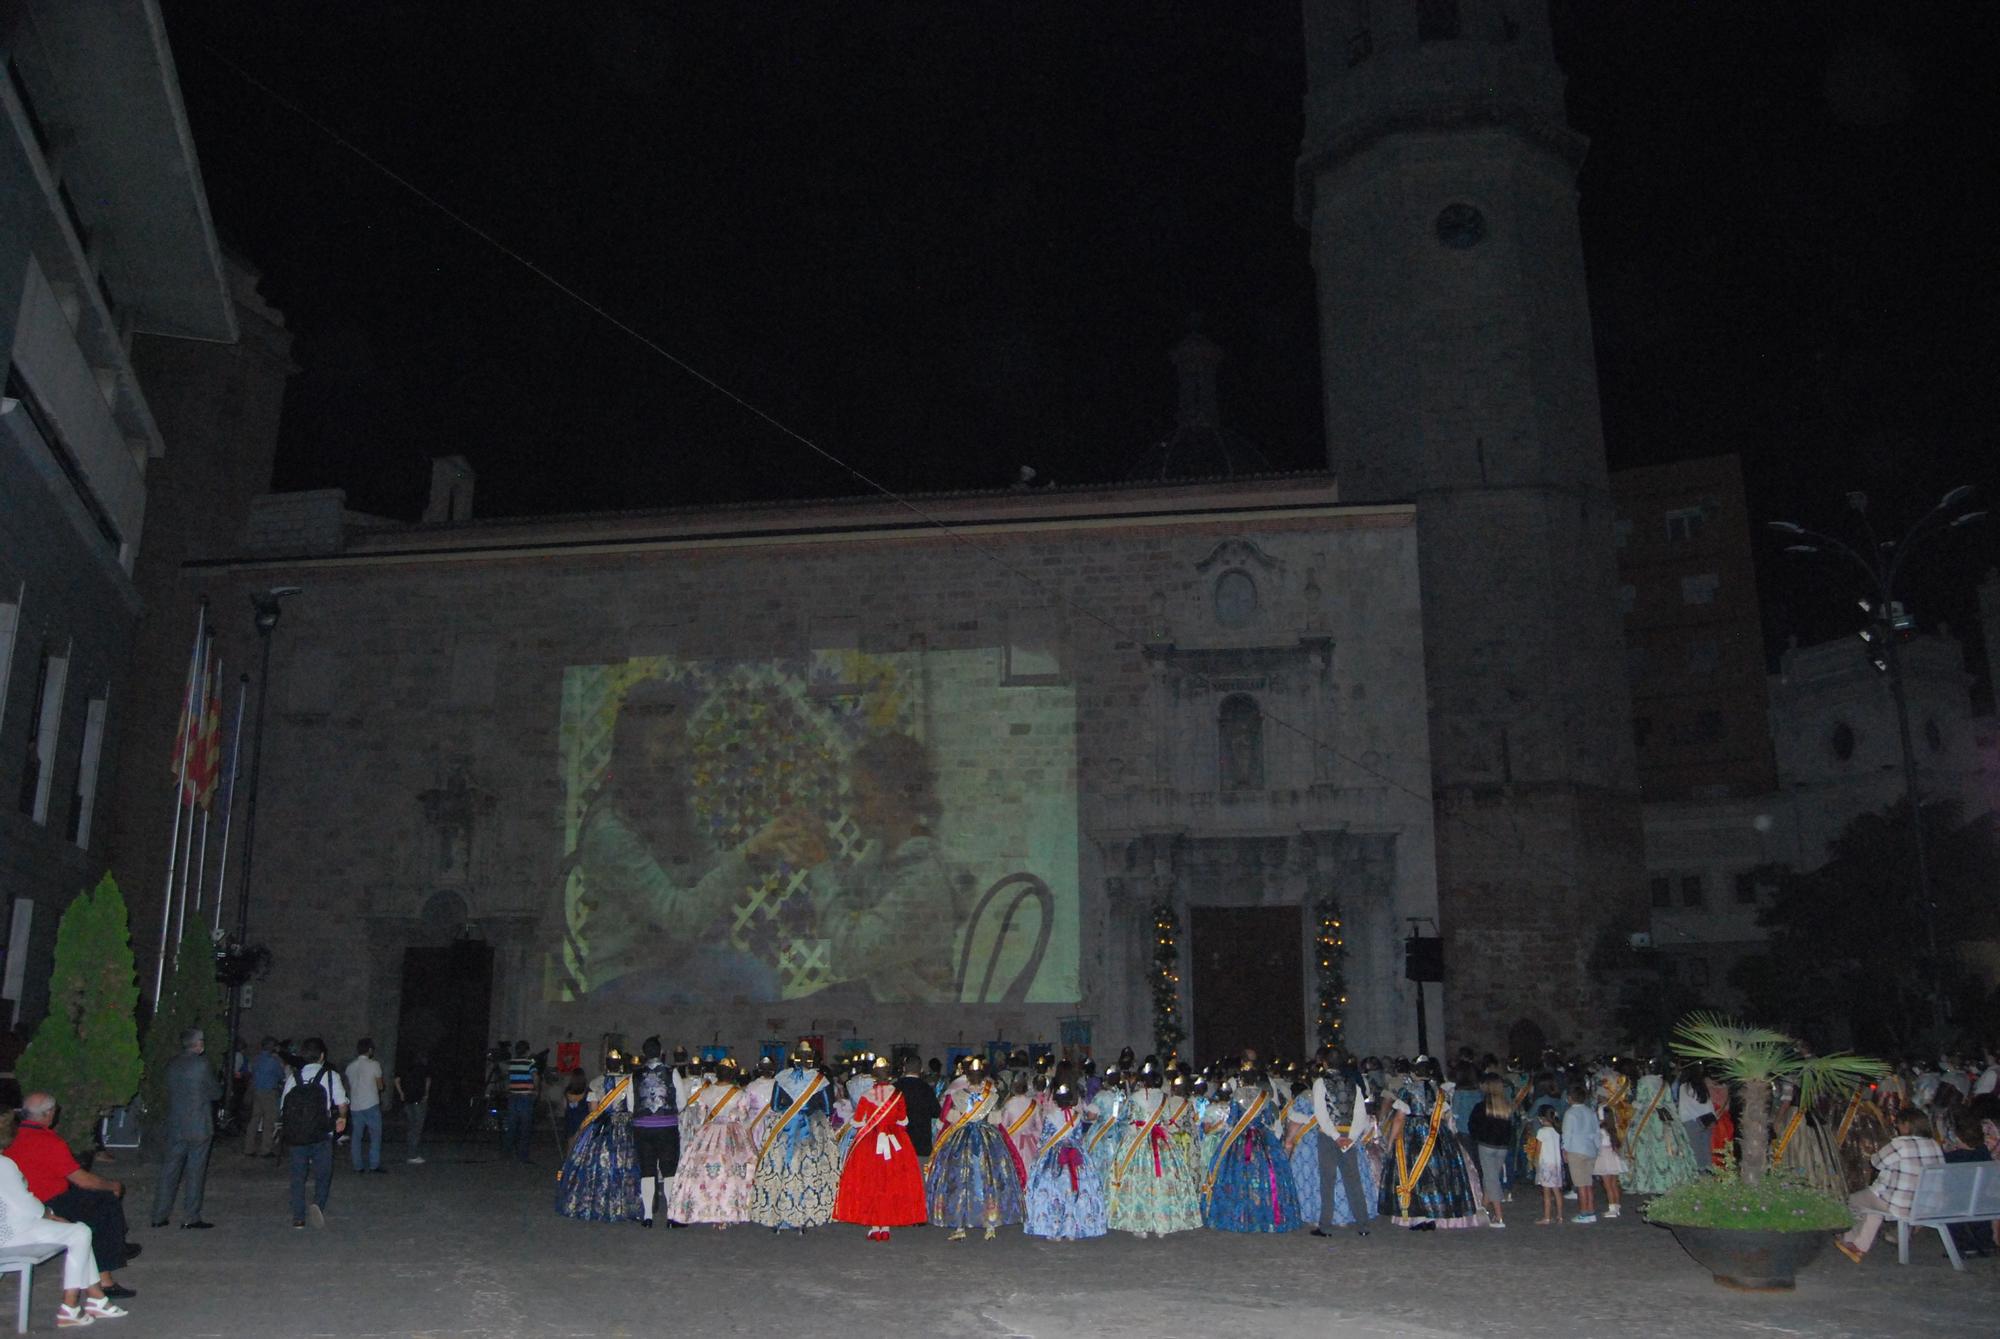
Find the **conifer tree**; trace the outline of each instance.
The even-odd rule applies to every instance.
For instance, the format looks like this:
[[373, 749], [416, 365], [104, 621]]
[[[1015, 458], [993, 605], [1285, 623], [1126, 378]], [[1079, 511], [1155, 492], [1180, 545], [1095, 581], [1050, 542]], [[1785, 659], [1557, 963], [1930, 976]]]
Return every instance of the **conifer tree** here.
[[72, 1116], [64, 1129], [73, 1141], [87, 1145], [99, 1114], [130, 1100], [138, 1087], [141, 1069], [135, 1015], [139, 996], [125, 900], [108, 872], [96, 888], [75, 898], [60, 920], [50, 981], [50, 1011], [16, 1065], [22, 1091], [48, 1091]]
[[141, 1092], [149, 1119], [163, 1119], [167, 1110], [166, 1067], [182, 1052], [181, 1037], [187, 1028], [201, 1028], [209, 1045], [208, 1055], [212, 1066], [228, 1062], [219, 1052], [227, 1045], [221, 1030], [221, 989], [216, 977], [213, 940], [197, 918], [190, 922], [168, 971], [166, 990], [147, 1030], [144, 1043], [145, 1072]]

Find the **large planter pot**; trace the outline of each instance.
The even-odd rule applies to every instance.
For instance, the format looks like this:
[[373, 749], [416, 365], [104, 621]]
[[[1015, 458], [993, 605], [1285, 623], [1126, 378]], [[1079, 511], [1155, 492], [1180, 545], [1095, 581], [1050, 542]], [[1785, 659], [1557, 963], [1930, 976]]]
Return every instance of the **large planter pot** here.
[[1795, 1272], [1819, 1256], [1832, 1235], [1827, 1229], [1790, 1232], [1667, 1225], [1677, 1241], [1696, 1262], [1707, 1268], [1720, 1286], [1743, 1291], [1785, 1291], [1793, 1289]]

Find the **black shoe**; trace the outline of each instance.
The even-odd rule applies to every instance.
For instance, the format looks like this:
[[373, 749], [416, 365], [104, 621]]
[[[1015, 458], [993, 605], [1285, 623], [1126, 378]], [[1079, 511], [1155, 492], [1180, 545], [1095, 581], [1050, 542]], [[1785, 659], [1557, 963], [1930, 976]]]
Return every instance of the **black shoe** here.
[[183, 1222], [181, 1226], [183, 1230], [205, 1230], [213, 1228], [214, 1224], [201, 1220], [194, 1220], [196, 1221]]
[[1361, 1238], [1367, 1238], [1370, 1234], [1370, 1230], [1363, 1228], [1365, 1229], [1357, 1229], [1355, 1235]]
[[162, 1228], [168, 1225], [168, 1219], [164, 1218], [151, 1220], [149, 1226], [153, 1228]]
[[1320, 1227], [1316, 1226], [1311, 1229], [1311, 1235], [1317, 1237], [1326, 1238], [1332, 1235]]
[[107, 1298], [118, 1299], [127, 1299], [136, 1296], [136, 1290], [117, 1284], [103, 1286], [102, 1291]]
[[669, 1228], [677, 1230], [685, 1227], [686, 1225], [678, 1221], [673, 1220], [669, 1218], [665, 1220]]
[[294, 1229], [303, 1230], [306, 1225], [304, 1219], [295, 1219], [293, 1225]]
[[1411, 1225], [1408, 1230], [1413, 1231], [1432, 1231], [1436, 1230], [1436, 1223], [1433, 1221], [1427, 1221], [1420, 1223]]
[[643, 1227], [650, 1230], [654, 1225], [654, 1220], [651, 1218], [643, 1218], [641, 1221]]
[[125, 1255], [128, 1261], [138, 1258], [142, 1252], [142, 1246], [137, 1243], [127, 1241], [125, 1249]]

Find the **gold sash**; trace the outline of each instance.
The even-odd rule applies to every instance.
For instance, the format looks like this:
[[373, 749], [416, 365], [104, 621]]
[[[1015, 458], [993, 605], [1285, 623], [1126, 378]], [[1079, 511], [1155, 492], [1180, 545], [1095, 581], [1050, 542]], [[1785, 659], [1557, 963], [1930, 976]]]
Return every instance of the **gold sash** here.
[[1839, 1126], [1837, 1134], [1833, 1142], [1836, 1150], [1844, 1147], [1849, 1131], [1863, 1101], [1863, 1089], [1857, 1086]]
[[1260, 1092], [1256, 1103], [1248, 1108], [1226, 1135], [1218, 1149], [1204, 1182], [1201, 1192], [1204, 1198], [1210, 1197], [1221, 1166], [1230, 1149], [1270, 1099], [1268, 1093]]
[[1414, 1189], [1433, 1154], [1442, 1124], [1442, 1117], [1447, 1105], [1445, 1095], [1441, 1092], [1431, 1113], [1430, 1128], [1413, 1169], [1408, 1165], [1406, 1131], [1399, 1131], [1396, 1149], [1398, 1176], [1396, 1192], [1403, 1217], [1407, 1218]]
[[1130, 1146], [1121, 1158], [1114, 1169], [1113, 1180], [1114, 1187], [1121, 1184], [1126, 1169], [1140, 1148], [1148, 1142], [1152, 1132], [1161, 1122], [1167, 1108], [1167, 1099], [1163, 1098], [1161, 1102], [1145, 1125], [1138, 1131]]
[[611, 1089], [588, 1114], [579, 1127], [578, 1133], [587, 1128], [615, 1103], [630, 1088], [631, 1080], [629, 1075]]
[[1037, 1112], [1037, 1104], [1031, 1098], [1029, 1104], [1022, 1114], [1006, 1127], [1007, 1132], [1010, 1137], [1016, 1135]]
[[1120, 1119], [1119, 1111], [1126, 1097], [1122, 1094], [1113, 1100], [1112, 1114], [1101, 1119], [1087, 1141], [1086, 1152], [1094, 1152], [1097, 1146], [1113, 1126], [1119, 1123]]
[[1659, 1087], [1645, 1110], [1639, 1117], [1637, 1121], [1630, 1126], [1630, 1139], [1635, 1140], [1667, 1091], [1668, 1085], [1663, 1077]]
[[953, 1122], [940, 1136], [934, 1145], [932, 1155], [933, 1161], [941, 1153], [945, 1144], [968, 1125], [982, 1116], [996, 1094], [991, 1088], [983, 1086], [977, 1100], [971, 1106], [967, 1113]]
[[773, 1125], [760, 1146], [757, 1162], [761, 1163], [770, 1150], [780, 1133], [826, 1084], [825, 1075], [815, 1074], [809, 1087]]

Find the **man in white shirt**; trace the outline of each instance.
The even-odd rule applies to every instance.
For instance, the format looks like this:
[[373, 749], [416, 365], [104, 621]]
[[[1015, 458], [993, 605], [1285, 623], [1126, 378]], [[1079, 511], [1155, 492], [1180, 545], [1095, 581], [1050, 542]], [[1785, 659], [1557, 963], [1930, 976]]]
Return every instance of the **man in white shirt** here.
[[357, 1044], [357, 1057], [348, 1064], [345, 1074], [346, 1087], [350, 1097], [351, 1123], [350, 1155], [355, 1172], [382, 1172], [381, 1160], [383, 1071], [374, 1055], [375, 1048], [372, 1038], [364, 1037]]
[[[318, 1037], [307, 1038], [301, 1049], [303, 1058], [296, 1074], [288, 1075], [280, 1102], [281, 1134], [290, 1156], [290, 1201], [294, 1229], [305, 1227], [309, 1215], [314, 1227], [322, 1227], [332, 1179], [333, 1139], [347, 1128], [348, 1094], [340, 1074], [327, 1064], [325, 1042]], [[310, 1086], [324, 1094], [324, 1106], [315, 1105], [308, 1121], [302, 1105], [288, 1101], [295, 1089]], [[314, 1201], [308, 1206], [305, 1197], [305, 1177], [309, 1169], [315, 1177]]]
[[1336, 1048], [1323, 1047], [1317, 1055], [1322, 1071], [1313, 1083], [1312, 1094], [1320, 1196], [1320, 1221], [1312, 1228], [1313, 1236], [1327, 1236], [1336, 1222], [1337, 1190], [1344, 1188], [1349, 1221], [1360, 1235], [1367, 1235], [1366, 1222], [1374, 1216], [1374, 1207], [1365, 1194], [1361, 1174], [1361, 1144], [1372, 1127], [1365, 1087], [1352, 1081], [1345, 1069], [1348, 1057]]
[[1706, 1084], [1697, 1071], [1684, 1072], [1676, 1088], [1677, 1115], [1686, 1129], [1691, 1147], [1698, 1151], [1709, 1149], [1711, 1141], [1708, 1128], [1715, 1120], [1714, 1109], [1707, 1096]]

